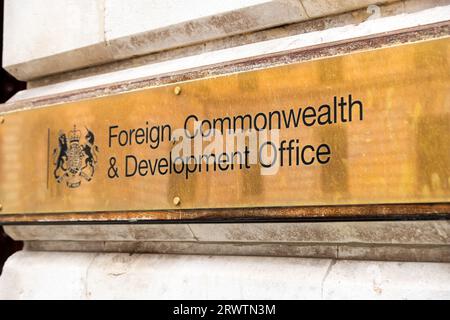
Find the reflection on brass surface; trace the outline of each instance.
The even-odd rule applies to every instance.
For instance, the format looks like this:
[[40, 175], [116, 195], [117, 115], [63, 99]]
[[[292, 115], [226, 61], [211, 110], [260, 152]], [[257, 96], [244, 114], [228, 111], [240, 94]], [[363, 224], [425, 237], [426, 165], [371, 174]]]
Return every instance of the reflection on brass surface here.
[[346, 128], [342, 126], [326, 127], [322, 130], [321, 137], [322, 140], [328, 140], [330, 144], [334, 147], [334, 160], [329, 163], [329, 165], [323, 167], [321, 171], [321, 188], [323, 192], [328, 194], [335, 199], [348, 197], [348, 171], [349, 169], [347, 164], [348, 160], [348, 149]]
[[[175, 209], [351, 205], [415, 203], [450, 203], [450, 74], [449, 70], [450, 40], [445, 38], [259, 70], [180, 83], [87, 100], [3, 114], [5, 121], [0, 126], [0, 199], [3, 209], [0, 214], [13, 214], [154, 211]], [[281, 123], [280, 138], [300, 147], [299, 155], [306, 150], [305, 162], [286, 165], [288, 157], [275, 175], [260, 175], [260, 165], [220, 171], [208, 170], [192, 173], [187, 180], [183, 174], [150, 174], [125, 176], [125, 157], [129, 156], [153, 162], [157, 159], [167, 158], [173, 145], [168, 132], [182, 127], [190, 115], [210, 122], [248, 115], [259, 125], [272, 114], [272, 124]], [[300, 149], [308, 145], [316, 150], [324, 143], [330, 148], [329, 161], [308, 163], [314, 153], [310, 149]], [[290, 110], [297, 112], [301, 107], [303, 113], [298, 126], [285, 127]], [[119, 137], [110, 138], [110, 130], [114, 125], [116, 135], [122, 130], [135, 137], [120, 147]], [[138, 128], [148, 129], [151, 136], [160, 138], [139, 144]], [[181, 210], [172, 214], [178, 218], [192, 214]], [[334, 109], [342, 97], [347, 107]], [[325, 103], [331, 111], [325, 115]], [[306, 115], [316, 112], [316, 117]]]

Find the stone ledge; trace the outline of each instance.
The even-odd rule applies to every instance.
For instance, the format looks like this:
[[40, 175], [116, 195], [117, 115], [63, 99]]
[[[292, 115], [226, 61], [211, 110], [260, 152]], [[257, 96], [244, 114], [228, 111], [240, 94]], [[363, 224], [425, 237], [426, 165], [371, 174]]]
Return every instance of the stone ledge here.
[[119, 241], [26, 241], [25, 246], [26, 250], [35, 251], [53, 251], [76, 252], [85, 252], [134, 253], [178, 254], [201, 255], [215, 255], [256, 256], [293, 257], [333, 258], [337, 258], [337, 246], [330, 244], [289, 244], [267, 243], [225, 243], [177, 241], [164, 242], [154, 241], [125, 242]]
[[450, 220], [438, 220], [436, 221], [371, 221], [298, 223], [288, 223], [224, 224], [220, 225], [210, 224], [191, 224], [190, 227], [196, 238], [202, 241], [213, 241], [284, 242], [350, 243], [393, 244], [450, 244]]
[[[148, 1], [134, 1], [132, 6], [121, 0], [108, 0], [106, 4], [105, 19], [105, 38], [114, 60], [119, 60], [187, 45], [263, 29], [280, 25], [307, 20], [308, 18], [299, 0], [256, 0], [210, 1], [206, 4], [203, 0], [154, 2]], [[153, 19], [148, 19], [150, 14]]]
[[215, 255], [256, 256], [321, 258], [357, 260], [394, 261], [427, 262], [450, 262], [450, 245], [433, 245], [429, 246], [419, 245], [390, 245], [356, 244], [314, 243], [269, 243], [227, 242], [175, 241], [71, 241], [34, 241], [25, 241], [25, 249], [33, 251], [95, 252], [149, 253], [166, 254]]
[[375, 245], [360, 246], [354, 245], [338, 245], [338, 259], [357, 260], [395, 261], [427, 262], [450, 262], [450, 246], [401, 246], [391, 245], [393, 246]]
[[346, 244], [353, 243], [386, 244], [419, 245], [450, 245], [450, 220], [427, 220], [423, 221], [359, 221], [337, 222], [301, 222], [279, 223], [210, 223], [188, 224], [179, 223], [175, 224], [153, 224], [95, 225], [5, 225], [5, 231], [16, 240], [113, 241], [188, 241], [217, 242], [248, 242], [255, 243], [259, 242], [280, 243], [323, 243]]
[[82, 241], [105, 241], [109, 240], [120, 241], [143, 241], [147, 240], [158, 241], [191, 241], [196, 240], [187, 224], [168, 224], [138, 225], [124, 224], [122, 225], [112, 224], [110, 225], [40, 225], [18, 226], [3, 226], [7, 233], [15, 240], [61, 240], [65, 241], [69, 240]]
[[187, 299], [359, 299], [450, 299], [450, 263], [431, 263], [355, 261], [339, 261], [327, 259], [275, 258], [253, 257], [135, 254], [40, 252], [21, 251], [10, 257], [6, 263], [0, 281], [0, 299]]
[[111, 252], [193, 254], [304, 257], [364, 260], [450, 262], [450, 220], [432, 220], [428, 221], [388, 221], [277, 223], [236, 223], [164, 224], [84, 225], [5, 225], [5, 231], [16, 240], [25, 240], [28, 250], [60, 251]]

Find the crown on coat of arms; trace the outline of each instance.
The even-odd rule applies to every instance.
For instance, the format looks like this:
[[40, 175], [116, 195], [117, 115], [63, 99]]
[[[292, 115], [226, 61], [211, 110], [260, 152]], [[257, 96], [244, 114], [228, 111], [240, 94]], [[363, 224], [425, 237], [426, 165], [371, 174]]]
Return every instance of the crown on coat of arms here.
[[81, 131], [76, 129], [76, 128], [75, 124], [73, 130], [69, 131], [69, 135], [68, 138], [70, 143], [77, 142], [79, 142], [81, 137]]

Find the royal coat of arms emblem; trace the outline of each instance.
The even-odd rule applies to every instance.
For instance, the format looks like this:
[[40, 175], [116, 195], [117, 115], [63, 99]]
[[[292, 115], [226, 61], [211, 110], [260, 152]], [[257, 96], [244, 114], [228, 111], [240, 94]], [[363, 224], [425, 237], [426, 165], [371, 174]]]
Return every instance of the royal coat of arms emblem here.
[[73, 130], [69, 131], [68, 135], [61, 130], [58, 134], [58, 147], [53, 150], [54, 169], [53, 173], [55, 178], [58, 183], [65, 181], [67, 186], [71, 188], [76, 188], [80, 186], [83, 179], [90, 182], [94, 174], [97, 161], [98, 146], [95, 145], [95, 138], [93, 132], [86, 128], [86, 133], [84, 137], [84, 144], [80, 143], [82, 132], [74, 126]]

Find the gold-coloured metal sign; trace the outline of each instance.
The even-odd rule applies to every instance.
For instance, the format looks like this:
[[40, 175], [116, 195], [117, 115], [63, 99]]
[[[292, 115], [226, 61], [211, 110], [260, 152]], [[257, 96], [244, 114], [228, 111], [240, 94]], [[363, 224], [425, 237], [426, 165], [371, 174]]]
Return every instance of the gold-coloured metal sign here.
[[[3, 114], [0, 126], [0, 194], [1, 214], [113, 212], [177, 209], [419, 203], [450, 203], [450, 37], [253, 71], [156, 87], [104, 97]], [[267, 159], [257, 158], [257, 163], [246, 162], [246, 152], [221, 154], [211, 146], [213, 136], [203, 138], [199, 162], [177, 163], [171, 153], [186, 139], [173, 140], [178, 128], [190, 135], [207, 136], [212, 128], [225, 135], [216, 146], [225, 144], [227, 130], [280, 130], [276, 143], [258, 141], [259, 156], [267, 150]], [[214, 154], [214, 162], [205, 163]], [[240, 157], [241, 163], [229, 162]]]

